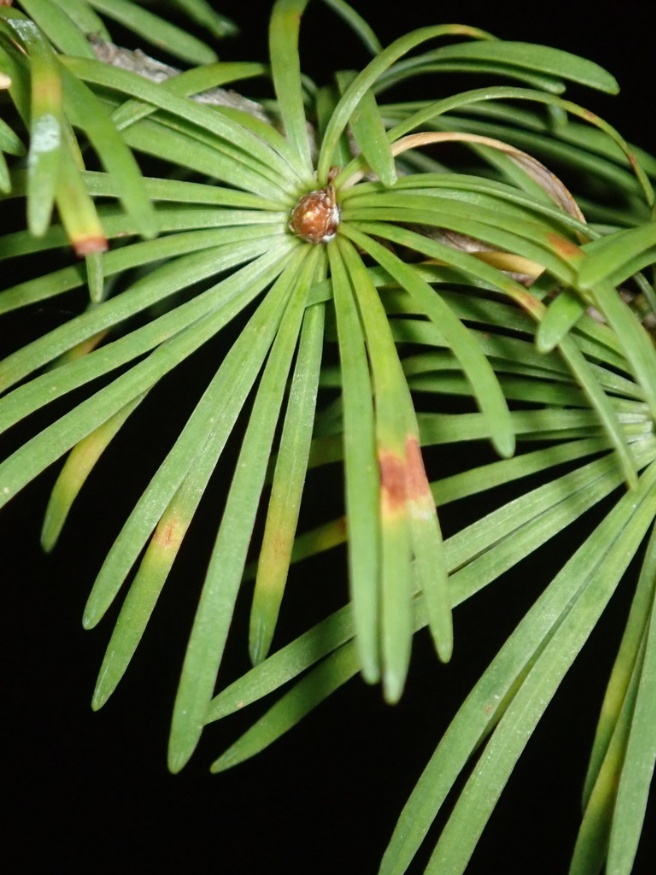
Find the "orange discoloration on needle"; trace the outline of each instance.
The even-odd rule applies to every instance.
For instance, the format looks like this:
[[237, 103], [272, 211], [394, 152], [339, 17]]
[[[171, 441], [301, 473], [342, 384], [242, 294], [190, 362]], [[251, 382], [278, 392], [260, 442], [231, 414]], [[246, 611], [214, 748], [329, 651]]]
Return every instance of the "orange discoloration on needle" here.
[[427, 478], [418, 438], [413, 434], [406, 437], [406, 447], [407, 465], [406, 486], [408, 499], [417, 502], [425, 502], [427, 499], [432, 505], [433, 501], [429, 483]]
[[516, 299], [527, 312], [529, 312], [541, 314], [544, 308], [543, 304], [535, 298], [527, 294], [522, 295], [517, 295]]
[[32, 97], [35, 102], [50, 103], [61, 101], [61, 85], [59, 80], [49, 78], [40, 80], [32, 86]]
[[104, 330], [94, 335], [90, 338], [80, 343], [71, 349], [67, 354], [67, 358], [70, 360], [80, 358], [87, 354], [96, 348], [108, 334], [108, 330]]
[[408, 510], [410, 505], [414, 507], [414, 513], [423, 513], [427, 507], [433, 512], [434, 502], [426, 473], [418, 437], [414, 434], [408, 434], [405, 441], [405, 457], [388, 450], [379, 450], [379, 461], [381, 476], [381, 502], [383, 516], [392, 516]]
[[167, 552], [177, 549], [181, 542], [188, 527], [180, 522], [182, 521], [174, 513], [173, 515], [163, 518], [158, 525], [153, 535], [151, 546]]
[[106, 252], [108, 248], [108, 243], [106, 237], [96, 235], [78, 237], [72, 241], [76, 255], [81, 256], [89, 254]]
[[590, 123], [595, 124], [600, 121], [600, 117], [595, 113], [587, 109], [583, 109], [581, 113], [581, 117]]
[[398, 514], [401, 510], [405, 508], [407, 484], [407, 470], [406, 461], [399, 455], [388, 450], [379, 450], [379, 462], [381, 478], [381, 502], [383, 516]]
[[566, 258], [575, 258], [581, 256], [581, 250], [575, 243], [560, 235], [552, 232], [547, 234], [547, 241], [553, 246], [556, 251]]
[[267, 588], [277, 585], [280, 569], [287, 567], [292, 550], [293, 540], [289, 535], [278, 530], [268, 533], [262, 548], [262, 552], [258, 569], [258, 584]]

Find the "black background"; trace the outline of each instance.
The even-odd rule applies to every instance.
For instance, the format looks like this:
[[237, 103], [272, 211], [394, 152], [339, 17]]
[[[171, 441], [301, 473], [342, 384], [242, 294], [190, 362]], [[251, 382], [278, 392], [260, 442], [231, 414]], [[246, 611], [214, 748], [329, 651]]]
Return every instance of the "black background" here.
[[[191, 764], [178, 777], [167, 774], [165, 759], [169, 715], [197, 587], [212, 536], [211, 514], [193, 533], [159, 607], [136, 663], [105, 710], [93, 715], [89, 701], [112, 619], [93, 632], [81, 631], [82, 608], [101, 559], [157, 452], [135, 429], [110, 452], [94, 478], [96, 488], [83, 495], [57, 551], [45, 558], [38, 545], [40, 518], [55, 473], [48, 472], [0, 513], [5, 816], [0, 851], [0, 871], [11, 873], [126, 872], [255, 873], [374, 873], [401, 807], [451, 716], [480, 672], [529, 605], [567, 547], [559, 542], [456, 612], [457, 650], [450, 667], [438, 667], [426, 637], [418, 635], [406, 697], [396, 709], [383, 706], [378, 692], [355, 680], [263, 755], [221, 776], [210, 776], [207, 766], [253, 718], [246, 713], [211, 729]], [[469, 867], [468, 873], [565, 873], [578, 824], [580, 789], [606, 675], [614, 654], [630, 593], [617, 596], [530, 744]], [[590, 57], [617, 75], [623, 92], [620, 99], [575, 91], [574, 97], [605, 116], [630, 139], [656, 151], [653, 93], [652, 3], [627, 2], [605, 12], [596, 4], [569, 2], [538, 4], [463, 2], [453, 5], [405, 0], [397, 9], [363, 1], [358, 6], [385, 43], [415, 26], [456, 21], [479, 26], [501, 37], [551, 44]], [[320, 80], [334, 66], [362, 66], [367, 56], [325, 8], [312, 3], [302, 31], [306, 69]], [[317, 566], [310, 566], [291, 584], [287, 635], [344, 598], [344, 557], [337, 553]], [[222, 49], [223, 58], [264, 58], [268, 3], [227, 1], [216, 6], [242, 24], [250, 36]], [[167, 399], [188, 388], [189, 373], [176, 377], [144, 414], [164, 445], [182, 412]], [[226, 679], [244, 668], [246, 604], [240, 605], [225, 672]], [[656, 872], [656, 855], [647, 827], [635, 873]], [[313, 483], [312, 503], [338, 500], [328, 483]]]

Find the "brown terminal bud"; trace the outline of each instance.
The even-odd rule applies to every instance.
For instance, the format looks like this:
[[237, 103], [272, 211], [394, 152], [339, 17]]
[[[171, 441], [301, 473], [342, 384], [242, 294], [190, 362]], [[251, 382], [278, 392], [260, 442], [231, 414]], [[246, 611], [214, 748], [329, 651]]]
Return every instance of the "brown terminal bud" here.
[[300, 198], [292, 212], [289, 227], [294, 234], [313, 244], [328, 242], [334, 238], [338, 227], [340, 211], [336, 202], [334, 186], [332, 181], [337, 169], [332, 169], [329, 175], [329, 180], [325, 188], [312, 191]]

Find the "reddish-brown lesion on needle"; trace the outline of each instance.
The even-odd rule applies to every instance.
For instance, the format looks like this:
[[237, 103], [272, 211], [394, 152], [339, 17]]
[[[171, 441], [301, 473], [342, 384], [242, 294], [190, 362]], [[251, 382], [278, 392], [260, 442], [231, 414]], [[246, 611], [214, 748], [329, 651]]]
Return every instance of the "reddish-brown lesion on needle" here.
[[407, 493], [407, 475], [406, 460], [391, 450], [379, 450], [379, 463], [381, 479], [381, 508], [383, 517], [396, 515], [405, 508]]
[[412, 434], [407, 436], [405, 446], [406, 450], [407, 480], [407, 496], [409, 500], [422, 502], [428, 500], [433, 503], [432, 494], [426, 473], [420, 446], [419, 441], [416, 435]]
[[384, 517], [390, 517], [406, 511], [408, 503], [433, 507], [434, 503], [430, 486], [426, 473], [418, 437], [414, 434], [408, 434], [405, 441], [405, 454], [400, 454], [389, 449], [379, 449], [378, 457], [381, 480], [381, 510]]

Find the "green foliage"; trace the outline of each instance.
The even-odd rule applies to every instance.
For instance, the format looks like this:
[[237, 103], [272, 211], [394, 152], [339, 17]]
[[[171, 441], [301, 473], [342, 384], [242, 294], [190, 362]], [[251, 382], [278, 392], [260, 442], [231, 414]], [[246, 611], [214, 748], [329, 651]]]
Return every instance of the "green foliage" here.
[[[321, 88], [302, 77], [297, 38], [307, 0], [276, 0], [270, 24], [270, 65], [218, 62], [212, 48], [129, 0], [22, 0], [21, 9], [0, 6], [0, 84], [6, 92], [0, 123], [0, 188], [5, 204], [26, 204], [26, 224], [0, 237], [0, 259], [20, 259], [25, 277], [0, 293], [4, 313], [88, 291], [88, 301], [69, 321], [12, 353], [0, 365], [0, 427], [3, 431], [41, 411], [51, 419], [0, 464], [1, 504], [66, 454], [46, 512], [42, 540], [52, 550], [75, 499], [111, 441], [161, 379], [233, 323], [241, 326], [203, 394], [110, 548], [85, 606], [84, 626], [93, 628], [126, 588], [94, 693], [94, 708], [104, 705], [130, 664], [208, 485], [232, 436], [239, 435], [239, 451], [189, 639], [172, 720], [168, 765], [176, 772], [189, 760], [206, 725], [285, 687], [279, 699], [211, 768], [220, 771], [260, 752], [358, 671], [393, 703], [402, 696], [415, 631], [428, 626], [439, 658], [448, 661], [453, 645], [451, 611], [611, 495], [597, 528], [578, 544], [476, 684], [442, 739], [400, 818], [380, 871], [389, 875], [404, 873], [464, 769], [476, 757], [426, 871], [461, 874], [519, 756], [561, 682], [636, 555], [643, 564], [624, 638], [608, 686], [584, 792], [585, 813], [570, 872], [584, 874], [631, 872], [656, 755], [655, 684], [656, 353], [653, 345], [655, 234], [652, 187], [656, 160], [628, 145], [610, 125], [562, 96], [569, 81], [614, 94], [616, 81], [597, 65], [554, 49], [504, 41], [461, 25], [425, 27], [382, 48], [366, 23], [344, 0], [326, 0], [375, 56], [362, 71], [342, 70]], [[290, 567], [345, 542], [348, 547], [349, 603], [285, 646], [272, 651]], [[95, 57], [99, 40], [109, 41], [114, 20], [195, 67], [158, 83]], [[301, 509], [307, 470], [339, 465], [345, 484], [344, 517], [305, 529]], [[216, 682], [239, 590], [253, 581], [249, 672], [221, 692]], [[392, 102], [389, 89], [409, 79], [455, 72], [511, 81], [456, 93], [435, 102]], [[429, 482], [420, 449], [487, 440], [500, 457]], [[193, 95], [260, 76], [276, 95], [265, 107], [196, 102]], [[484, 492], [498, 500], [494, 509], [443, 540], [436, 508]], [[215, 38], [234, 28], [203, 0], [171, 3]], [[566, 169], [573, 193], [546, 168], [552, 162]], [[453, 395], [471, 403], [453, 413]]]

